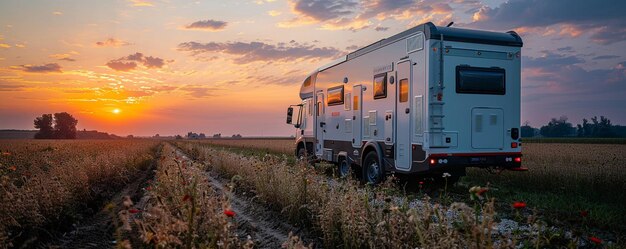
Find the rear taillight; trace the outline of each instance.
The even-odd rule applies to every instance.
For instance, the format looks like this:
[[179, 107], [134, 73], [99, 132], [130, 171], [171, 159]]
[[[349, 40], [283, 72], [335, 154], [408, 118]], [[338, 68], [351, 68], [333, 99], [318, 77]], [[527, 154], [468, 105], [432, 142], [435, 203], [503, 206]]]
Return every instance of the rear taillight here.
[[521, 163], [521, 157], [517, 157], [513, 160], [517, 163]]
[[437, 162], [436, 161], [435, 159], [431, 159], [430, 162], [431, 165], [433, 165]]

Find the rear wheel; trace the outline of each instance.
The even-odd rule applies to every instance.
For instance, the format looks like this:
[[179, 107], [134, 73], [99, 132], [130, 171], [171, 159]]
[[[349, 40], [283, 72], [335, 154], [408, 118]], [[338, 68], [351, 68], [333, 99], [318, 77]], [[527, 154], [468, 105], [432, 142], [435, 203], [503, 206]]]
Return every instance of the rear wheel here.
[[340, 178], [344, 178], [349, 176], [350, 172], [351, 165], [348, 162], [343, 156], [339, 161], [339, 163], [337, 167], [337, 173]]
[[363, 181], [366, 183], [377, 184], [381, 182], [384, 178], [384, 170], [383, 166], [379, 160], [377, 153], [374, 151], [370, 151], [365, 157], [363, 164]]

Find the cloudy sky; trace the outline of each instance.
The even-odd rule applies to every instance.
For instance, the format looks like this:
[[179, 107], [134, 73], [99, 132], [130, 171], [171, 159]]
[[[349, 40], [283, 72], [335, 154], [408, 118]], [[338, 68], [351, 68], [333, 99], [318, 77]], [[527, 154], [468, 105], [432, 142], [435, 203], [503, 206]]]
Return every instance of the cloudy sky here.
[[500, 31], [515, 30], [524, 38], [522, 120], [536, 126], [547, 123], [550, 118], [565, 115], [576, 125], [584, 117], [604, 115], [619, 124], [626, 124], [626, 1], [550, 0], [470, 1], [454, 0], [286, 0], [197, 1], [153, 0], [71, 1], [42, 1], [2, 0], [0, 4], [0, 128], [33, 129], [33, 119], [40, 114], [66, 111], [78, 118], [78, 129], [95, 129], [122, 135], [184, 134], [189, 131], [212, 133], [252, 135], [291, 135], [294, 128], [284, 124], [286, 106], [297, 103], [300, 83], [314, 69], [350, 51], [428, 21], [442, 26], [454, 20], [455, 26]]

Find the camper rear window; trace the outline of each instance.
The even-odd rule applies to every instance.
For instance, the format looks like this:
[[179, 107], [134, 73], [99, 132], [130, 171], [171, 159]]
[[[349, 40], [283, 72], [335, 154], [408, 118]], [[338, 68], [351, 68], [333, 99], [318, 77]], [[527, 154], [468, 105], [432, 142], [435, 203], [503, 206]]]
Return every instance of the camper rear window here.
[[501, 68], [484, 68], [464, 66], [456, 66], [456, 93], [483, 94], [505, 95], [505, 70]]
[[376, 75], [374, 78], [373, 86], [373, 90], [374, 98], [375, 99], [385, 98], [387, 95], [387, 89], [386, 72], [382, 74]]
[[343, 85], [341, 86], [330, 88], [328, 90], [328, 104], [329, 106], [336, 105], [340, 105], [344, 103], [344, 89]]

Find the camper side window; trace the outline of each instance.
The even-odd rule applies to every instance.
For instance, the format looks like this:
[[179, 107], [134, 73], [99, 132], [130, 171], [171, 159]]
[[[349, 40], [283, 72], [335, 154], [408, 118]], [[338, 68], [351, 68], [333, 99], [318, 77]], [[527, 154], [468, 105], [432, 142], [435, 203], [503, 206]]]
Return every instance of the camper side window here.
[[406, 79], [401, 79], [399, 82], [399, 102], [406, 102], [408, 101], [409, 89], [408, 79], [404, 78]]
[[456, 93], [483, 94], [487, 94], [504, 95], [506, 91], [505, 80], [505, 70], [501, 68], [487, 68], [463, 66], [456, 66]]
[[341, 86], [330, 88], [328, 90], [328, 105], [331, 106], [336, 105], [340, 105], [344, 104], [344, 88], [342, 84]]
[[386, 98], [387, 94], [387, 86], [386, 73], [382, 73], [384, 74], [379, 74], [374, 77], [373, 88], [374, 99]]

